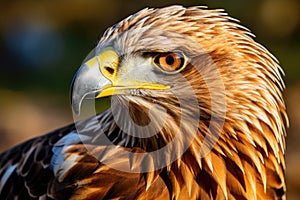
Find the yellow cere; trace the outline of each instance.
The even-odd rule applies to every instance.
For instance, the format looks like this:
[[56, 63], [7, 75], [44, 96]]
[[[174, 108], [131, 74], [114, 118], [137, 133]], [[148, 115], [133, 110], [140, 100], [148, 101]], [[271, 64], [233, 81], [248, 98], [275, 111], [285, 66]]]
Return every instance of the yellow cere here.
[[99, 54], [97, 57], [97, 58], [99, 61], [100, 65], [100, 69], [103, 75], [108, 79], [114, 84], [116, 80], [117, 76], [116, 76], [119, 64], [119, 56], [113, 49], [108, 47], [109, 48], [104, 48]]

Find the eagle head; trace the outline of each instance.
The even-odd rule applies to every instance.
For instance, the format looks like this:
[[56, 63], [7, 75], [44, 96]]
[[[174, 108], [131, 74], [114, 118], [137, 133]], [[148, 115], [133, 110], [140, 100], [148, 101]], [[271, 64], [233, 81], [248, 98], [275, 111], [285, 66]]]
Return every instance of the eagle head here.
[[[86, 58], [73, 80], [72, 89], [72, 105], [75, 115], [80, 115], [83, 99], [96, 99], [110, 96], [112, 106], [102, 113], [95, 115], [93, 124], [83, 125], [85, 130], [94, 128], [94, 135], [104, 135], [110, 145], [131, 152], [143, 173], [153, 173], [158, 170], [165, 170], [164, 180], [168, 188], [179, 189], [172, 193], [178, 197], [180, 188], [186, 188], [190, 196], [209, 195], [219, 195], [224, 198], [239, 195], [252, 199], [256, 198], [258, 193], [263, 197], [268, 197], [285, 190], [284, 177], [285, 125], [287, 118], [281, 92], [284, 87], [281, 70], [276, 59], [262, 46], [254, 41], [250, 32], [221, 10], [211, 10], [195, 7], [185, 8], [178, 5], [159, 9], [145, 9], [123, 20], [107, 30], [97, 45]], [[170, 178], [171, 173], [176, 174], [176, 178]], [[146, 164], [137, 160], [148, 160]], [[204, 186], [207, 181], [212, 187]], [[146, 183], [151, 185], [153, 178]], [[236, 184], [238, 189], [232, 189]]]

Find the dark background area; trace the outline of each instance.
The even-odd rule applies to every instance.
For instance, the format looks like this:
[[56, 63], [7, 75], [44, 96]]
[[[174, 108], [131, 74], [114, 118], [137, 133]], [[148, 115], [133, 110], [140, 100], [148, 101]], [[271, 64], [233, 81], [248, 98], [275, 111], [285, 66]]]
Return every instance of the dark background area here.
[[223, 8], [233, 17], [238, 19], [256, 35], [256, 40], [272, 52], [279, 60], [286, 73], [285, 80], [287, 84], [285, 95], [291, 125], [288, 131], [287, 148], [287, 173], [288, 199], [295, 200], [300, 198], [300, 91], [300, 69], [298, 60], [300, 56], [300, 0], [250, 0], [238, 1], [196, 0], [174, 1], [168, 0], [162, 1], [156, 0], [148, 1], [142, 0], [136, 1], [130, 0], [126, 1], [116, 0], [105, 1], [93, 0], [57, 0], [47, 1], [23, 0], [15, 1], [1, 0], [0, 7], [0, 151], [31, 137], [56, 129], [73, 121], [69, 99], [69, 88], [74, 74], [89, 51], [95, 46], [105, 29], [131, 14], [145, 7], [160, 7], [173, 4], [179, 4], [187, 6], [198, 5], [206, 5], [210, 8]]

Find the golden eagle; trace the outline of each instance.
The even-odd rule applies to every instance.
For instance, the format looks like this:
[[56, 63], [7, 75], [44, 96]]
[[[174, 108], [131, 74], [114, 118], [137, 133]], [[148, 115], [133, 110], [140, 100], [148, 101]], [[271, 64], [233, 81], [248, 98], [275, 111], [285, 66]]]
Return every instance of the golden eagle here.
[[285, 169], [285, 129], [288, 122], [282, 95], [284, 84], [282, 78], [283, 73], [275, 57], [262, 46], [253, 40], [253, 35], [236, 20], [230, 17], [222, 10], [211, 10], [204, 7], [194, 7], [171, 6], [157, 9], [146, 8], [130, 16], [106, 30], [97, 45], [86, 58], [73, 80], [71, 97], [74, 116], [80, 116], [84, 111], [83, 102], [90, 102], [93, 109], [93, 100], [108, 96], [111, 101], [111, 107], [104, 111], [42, 136], [27, 141], [0, 154], [0, 199], [203, 199], [284, 199], [286, 190], [284, 175]]

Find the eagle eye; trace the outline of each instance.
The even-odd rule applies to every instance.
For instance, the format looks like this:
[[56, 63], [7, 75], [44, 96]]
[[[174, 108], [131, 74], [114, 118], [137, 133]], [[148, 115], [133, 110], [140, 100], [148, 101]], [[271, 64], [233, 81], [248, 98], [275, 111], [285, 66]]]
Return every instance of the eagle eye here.
[[160, 53], [156, 54], [153, 58], [153, 62], [156, 67], [157, 67], [162, 71], [166, 73], [172, 73], [170, 74], [176, 73], [180, 71], [185, 68], [186, 64], [186, 58], [184, 54], [180, 52], [172, 52], [168, 53]]

